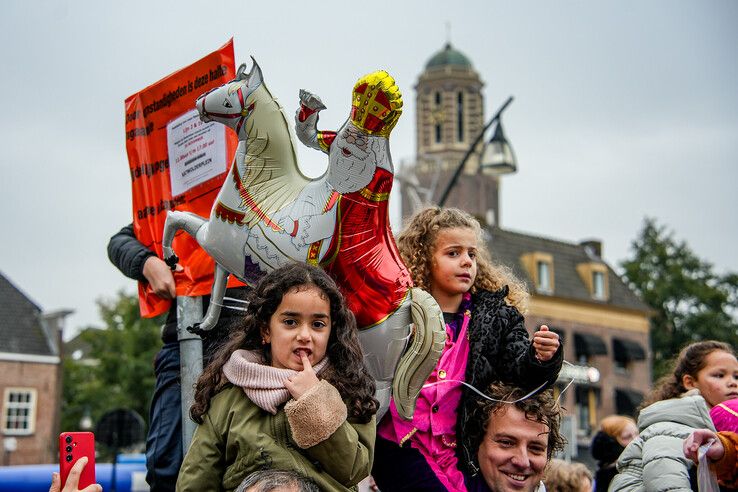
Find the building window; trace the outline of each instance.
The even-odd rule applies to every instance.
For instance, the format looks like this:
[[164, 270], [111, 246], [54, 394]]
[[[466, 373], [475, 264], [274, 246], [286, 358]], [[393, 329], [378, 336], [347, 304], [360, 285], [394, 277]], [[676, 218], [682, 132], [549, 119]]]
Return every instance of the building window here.
[[536, 287], [539, 292], [551, 292], [550, 271], [550, 267], [549, 263], [545, 261], [539, 260], [537, 263], [537, 283]]
[[643, 402], [644, 395], [638, 391], [622, 388], [615, 388], [615, 408], [617, 414], [635, 417], [639, 406]]
[[3, 412], [3, 430], [6, 435], [29, 435], [34, 432], [34, 428], [36, 400], [36, 390], [32, 388], [8, 388], [5, 390]]
[[554, 267], [555, 269], [553, 254], [539, 251], [537, 251], [521, 254], [520, 259], [521, 264], [528, 274], [532, 286], [534, 286], [537, 293], [552, 295], [555, 290], [555, 276]]
[[593, 271], [592, 274], [592, 296], [596, 299], [602, 300], [606, 298], [605, 287], [605, 279], [604, 272], [600, 271]]
[[464, 113], [463, 109], [464, 101], [464, 93], [460, 91], [457, 94], [457, 142], [464, 142]]
[[613, 350], [613, 357], [615, 369], [621, 372], [627, 371], [630, 363], [634, 361], [642, 361], [646, 360], [646, 352], [641, 344], [635, 341], [621, 338], [613, 338], [612, 342]]
[[577, 428], [579, 436], [588, 436], [592, 433], [597, 421], [597, 409], [599, 398], [599, 388], [584, 386], [576, 386], [575, 395], [577, 411]]
[[434, 131], [435, 135], [434, 142], [437, 144], [442, 143], [442, 126], [443, 118], [442, 101], [442, 97], [441, 93], [437, 91], [434, 96], [434, 108], [431, 114], [435, 123], [434, 127]]
[[608, 270], [606, 265], [602, 263], [592, 262], [577, 264], [576, 268], [579, 275], [586, 287], [592, 299], [600, 301], [605, 301], [609, 298], [608, 275]]
[[603, 339], [598, 335], [587, 333], [574, 333], [574, 340], [575, 354], [578, 363], [582, 365], [589, 365], [590, 358], [593, 356], [604, 355], [608, 355], [607, 347]]

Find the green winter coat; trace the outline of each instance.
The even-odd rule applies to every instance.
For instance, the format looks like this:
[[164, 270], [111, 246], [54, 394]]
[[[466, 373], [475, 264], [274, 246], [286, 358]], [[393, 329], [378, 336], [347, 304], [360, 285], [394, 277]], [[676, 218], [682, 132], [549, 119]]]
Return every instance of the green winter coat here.
[[209, 410], [196, 430], [180, 471], [176, 488], [177, 492], [232, 491], [252, 472], [265, 469], [293, 470], [311, 478], [325, 491], [355, 490], [358, 483], [369, 475], [372, 466], [376, 425], [374, 417], [366, 424], [353, 423], [346, 420], [346, 409], [336, 389], [326, 381], [322, 381], [297, 401], [293, 400], [280, 407], [276, 415], [261, 409], [248, 398], [240, 387], [229, 386], [213, 397]]

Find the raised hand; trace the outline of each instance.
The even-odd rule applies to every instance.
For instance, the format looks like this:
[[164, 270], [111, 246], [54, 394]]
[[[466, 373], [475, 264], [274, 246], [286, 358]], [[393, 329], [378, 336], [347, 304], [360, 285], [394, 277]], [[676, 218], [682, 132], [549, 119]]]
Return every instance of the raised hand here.
[[299, 372], [295, 375], [289, 378], [284, 381], [285, 386], [296, 401], [298, 399], [311, 388], [319, 383], [318, 377], [313, 369], [305, 352], [301, 352], [301, 358], [303, 366], [303, 370]]
[[[151, 256], [145, 260], [143, 268], [143, 274], [151, 286], [155, 294], [163, 299], [173, 299], [176, 295], [176, 290], [174, 278], [172, 271], [165, 261], [156, 256]], [[174, 271], [179, 272], [183, 271], [183, 267], [177, 263]]]
[[533, 347], [535, 351], [536, 359], [542, 362], [548, 361], [554, 356], [560, 345], [558, 334], [549, 330], [548, 326], [542, 325], [538, 331], [533, 334]]

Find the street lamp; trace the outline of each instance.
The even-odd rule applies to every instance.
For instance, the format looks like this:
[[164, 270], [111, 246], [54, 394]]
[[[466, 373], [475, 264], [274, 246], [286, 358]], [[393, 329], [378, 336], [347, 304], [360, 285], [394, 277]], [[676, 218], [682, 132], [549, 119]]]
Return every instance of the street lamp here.
[[443, 207], [452, 189], [455, 185], [467, 162], [486, 133], [493, 123], [498, 122], [495, 133], [482, 150], [482, 158], [480, 162], [480, 169], [484, 174], [500, 175], [515, 172], [517, 165], [514, 154], [504, 135], [500, 121], [500, 115], [514, 99], [511, 95], [486, 124], [469, 148], [459, 164], [441, 196], [438, 202], [438, 207]]
[[502, 121], [499, 117], [497, 126], [492, 137], [485, 147], [480, 163], [480, 169], [482, 173], [489, 175], [500, 175], [513, 173], [517, 171], [517, 164], [515, 156], [511, 146], [505, 137], [502, 125]]

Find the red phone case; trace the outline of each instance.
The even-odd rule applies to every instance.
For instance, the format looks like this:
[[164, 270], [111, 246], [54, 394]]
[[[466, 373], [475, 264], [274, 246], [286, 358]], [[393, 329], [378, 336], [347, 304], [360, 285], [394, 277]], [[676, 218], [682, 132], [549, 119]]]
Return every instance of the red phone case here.
[[70, 471], [73, 466], [81, 457], [86, 456], [88, 461], [83, 470], [77, 488], [82, 489], [90, 485], [95, 483], [95, 457], [94, 434], [90, 432], [65, 432], [59, 435], [59, 457], [61, 481], [62, 489], [65, 485]]

